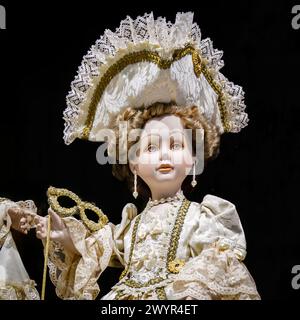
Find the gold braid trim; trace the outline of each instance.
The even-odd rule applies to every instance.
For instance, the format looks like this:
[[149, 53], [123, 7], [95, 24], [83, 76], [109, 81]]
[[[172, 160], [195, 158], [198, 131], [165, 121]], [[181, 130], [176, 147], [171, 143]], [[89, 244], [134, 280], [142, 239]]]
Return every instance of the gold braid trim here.
[[[185, 217], [187, 213], [191, 202], [185, 198], [179, 210], [172, 232], [168, 253], [167, 258], [166, 266], [169, 273], [178, 273], [180, 269], [184, 264], [184, 260], [176, 259], [176, 253], [181, 232]], [[128, 274], [129, 268], [131, 264], [132, 256], [136, 239], [137, 230], [142, 215], [139, 215], [136, 220], [134, 226], [132, 237], [129, 257], [129, 261], [126, 267], [122, 273], [119, 280], [121, 280]], [[141, 288], [153, 285], [159, 283], [165, 279], [161, 277], [157, 277], [150, 280], [146, 284], [139, 283], [133, 280], [129, 279], [124, 282], [127, 286], [135, 288]], [[179, 260], [181, 261], [180, 266], [177, 266]], [[174, 268], [171, 264], [175, 264]]]
[[144, 50], [127, 54], [121, 58], [115, 63], [111, 65], [101, 78], [97, 84], [88, 109], [88, 114], [85, 122], [85, 126], [82, 133], [81, 138], [85, 140], [88, 140], [91, 129], [92, 128], [96, 112], [97, 106], [106, 88], [112, 79], [129, 65], [141, 62], [148, 62], [155, 63], [160, 69], [169, 69], [172, 63], [181, 59], [187, 55], [192, 55], [192, 60], [193, 62], [195, 74], [198, 78], [202, 72], [206, 79], [218, 96], [218, 102], [222, 123], [226, 132], [230, 130], [230, 126], [227, 119], [227, 114], [224, 97], [221, 86], [217, 84], [202, 61], [199, 52], [189, 44], [185, 47], [174, 51], [172, 59], [164, 59], [160, 57], [158, 53], [148, 50]]
[[226, 100], [223, 93], [222, 87], [214, 80], [206, 66], [203, 64], [201, 64], [201, 71], [204, 76], [219, 98], [217, 99], [221, 117], [221, 119], [225, 132], [229, 132], [230, 130], [230, 125], [228, 121], [228, 116], [225, 103], [226, 103]]
[[184, 221], [186, 215], [190, 205], [190, 200], [189, 202], [186, 198], [184, 200], [177, 216], [175, 224], [172, 233], [169, 248], [167, 260], [167, 270], [171, 273], [178, 273], [184, 264], [184, 260], [176, 259], [176, 254], [181, 233]]
[[167, 300], [167, 298], [164, 288], [162, 287], [163, 288], [158, 288], [156, 289], [156, 293], [158, 297], [159, 300]]
[[134, 246], [136, 238], [138, 226], [141, 218], [141, 215], [140, 215], [136, 218], [135, 222], [132, 235], [130, 251], [129, 259], [129, 263], [128, 263], [126, 268], [124, 269], [119, 278], [120, 281], [127, 273], [128, 272], [132, 257]]

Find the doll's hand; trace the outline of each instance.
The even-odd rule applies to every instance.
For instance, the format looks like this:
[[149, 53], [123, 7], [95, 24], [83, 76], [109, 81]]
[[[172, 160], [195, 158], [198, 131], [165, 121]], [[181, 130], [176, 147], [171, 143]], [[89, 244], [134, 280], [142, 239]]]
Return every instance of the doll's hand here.
[[34, 218], [36, 215], [35, 213], [30, 211], [31, 210], [22, 209], [18, 207], [10, 207], [7, 212], [11, 219], [11, 227], [16, 230], [23, 233], [23, 234], [27, 234], [28, 232], [31, 228]]
[[[76, 254], [80, 255], [80, 254], [75, 247], [68, 230], [65, 225], [61, 217], [54, 212], [50, 207], [47, 211], [51, 218], [51, 226], [50, 239], [58, 242], [62, 244], [65, 249], [70, 253]], [[36, 237], [44, 241], [47, 237], [48, 217], [36, 216], [35, 220], [36, 224]]]

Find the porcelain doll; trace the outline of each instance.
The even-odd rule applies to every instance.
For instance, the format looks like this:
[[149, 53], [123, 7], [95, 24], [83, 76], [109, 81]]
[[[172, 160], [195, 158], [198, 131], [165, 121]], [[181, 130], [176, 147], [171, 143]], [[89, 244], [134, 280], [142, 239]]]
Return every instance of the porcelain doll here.
[[[56, 288], [57, 295], [63, 299], [95, 299], [100, 291], [97, 281], [107, 266], [124, 268], [119, 281], [103, 299], [260, 299], [254, 281], [243, 263], [246, 253], [246, 243], [244, 233], [235, 207], [232, 203], [213, 195], [206, 195], [201, 203], [188, 201], [184, 193], [184, 185], [189, 179], [188, 174], [192, 172], [192, 187], [196, 184], [195, 168], [197, 161], [195, 131], [203, 130], [203, 158], [204, 164], [218, 154], [220, 135], [226, 132], [238, 132], [248, 124], [242, 88], [227, 80], [219, 70], [223, 65], [222, 52], [214, 49], [209, 38], [202, 40], [198, 25], [193, 22], [193, 13], [178, 13], [174, 25], [163, 18], [154, 19], [151, 13], [133, 20], [128, 16], [114, 33], [108, 29], [85, 56], [67, 98], [67, 107], [64, 113], [65, 125], [64, 138], [67, 145], [77, 138], [103, 142], [105, 137], [116, 137], [109, 141], [108, 151], [117, 161], [113, 165], [113, 175], [122, 180], [126, 180], [133, 191], [133, 196], [150, 196], [145, 208], [140, 214], [135, 205], [129, 202], [123, 209], [121, 222], [117, 226], [109, 222], [91, 231], [85, 221], [71, 217], [60, 217], [53, 208], [48, 210], [52, 220], [50, 236], [49, 259], [50, 276]], [[37, 236], [44, 240], [47, 235], [47, 218], [38, 216]], [[141, 130], [137, 139], [129, 139], [131, 130]], [[120, 124], [125, 122], [129, 133], [125, 134]], [[192, 139], [186, 132], [187, 128], [193, 130]], [[129, 149], [134, 146], [136, 151], [129, 156]], [[78, 204], [78, 210], [85, 209]]]
[[[121, 223], [116, 226], [110, 223], [98, 231], [91, 234], [82, 223], [74, 218], [61, 218], [50, 210], [54, 223], [52, 236], [56, 242], [52, 242], [49, 266], [52, 279], [56, 287], [57, 294], [62, 298], [95, 298], [99, 291], [96, 281], [107, 266], [124, 267], [121, 279], [103, 299], [259, 299], [253, 279], [242, 262], [246, 254], [246, 244], [242, 227], [234, 205], [227, 201], [212, 195], [207, 195], [200, 204], [186, 200], [182, 190], [182, 184], [194, 164], [193, 150], [189, 146], [184, 129], [201, 127], [205, 131], [204, 148], [205, 161], [215, 156], [218, 150], [219, 135], [216, 129], [208, 124], [198, 112], [198, 107], [181, 107], [163, 104], [156, 104], [143, 110], [127, 109], [118, 117], [117, 122], [126, 120], [130, 128], [138, 126], [143, 127], [137, 159], [127, 165], [114, 165], [114, 175], [121, 179], [128, 179], [134, 190], [135, 196], [144, 187], [144, 193], [149, 192], [150, 198], [144, 210], [139, 215], [134, 204], [129, 203], [123, 209]], [[38, 238], [46, 238], [46, 219], [41, 217], [37, 228]], [[67, 246], [55, 238], [56, 234], [65, 232], [64, 240], [74, 244], [75, 250], [66, 250]], [[136, 183], [131, 183], [132, 176]]]

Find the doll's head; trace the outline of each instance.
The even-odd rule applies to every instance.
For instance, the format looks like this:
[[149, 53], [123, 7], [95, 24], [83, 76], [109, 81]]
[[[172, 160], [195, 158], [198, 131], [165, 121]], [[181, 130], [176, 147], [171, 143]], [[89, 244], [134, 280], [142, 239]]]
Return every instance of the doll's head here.
[[[128, 163], [124, 164], [118, 163], [120, 156], [120, 152], [117, 155], [117, 164], [113, 164], [113, 175], [121, 180], [126, 180], [131, 190], [133, 187], [133, 174], [135, 170], [138, 177], [137, 188], [140, 195], [147, 198], [157, 192], [161, 195], [170, 191], [175, 192], [182, 188], [185, 192], [191, 179], [187, 177], [196, 159], [196, 130], [201, 129], [203, 133], [203, 143], [204, 163], [216, 157], [218, 153], [219, 147], [220, 134], [215, 126], [211, 125], [199, 112], [197, 107], [179, 107], [172, 103], [169, 104], [157, 103], [149, 107], [137, 109], [132, 108], [128, 108], [116, 118], [114, 129], [117, 137], [122, 134], [119, 130], [119, 124], [126, 121], [128, 133], [135, 129], [142, 129], [140, 135], [135, 139], [128, 139], [125, 152], [135, 146], [136, 151], [133, 157], [129, 156]], [[116, 145], [116, 150], [123, 150], [117, 138]], [[185, 129], [191, 129], [192, 134], [188, 136]], [[165, 164], [170, 168], [163, 168]]]
[[[83, 58], [77, 74], [71, 85], [71, 89], [67, 96], [67, 107], [64, 112], [65, 125], [64, 138], [66, 144], [70, 144], [77, 138], [97, 142], [110, 140], [108, 149], [109, 159], [105, 156], [106, 144], [101, 150], [101, 163], [113, 162], [113, 173], [116, 177], [129, 183], [131, 189], [133, 185], [133, 169], [138, 173], [138, 193], [149, 197], [151, 187], [154, 183], [139, 164], [139, 160], [156, 159], [156, 166], [163, 160], [156, 157], [159, 153], [148, 155], [144, 153], [137, 157], [137, 163], [128, 163], [127, 152], [138, 142], [127, 138], [127, 133], [134, 129], [149, 131], [153, 127], [159, 130], [163, 127], [170, 130], [175, 127], [194, 130], [202, 129], [204, 134], [203, 141], [203, 164], [217, 155], [220, 135], [229, 132], [237, 133], [248, 124], [248, 117], [245, 111], [244, 92], [241, 87], [228, 80], [220, 71], [224, 63], [222, 59], [223, 52], [213, 48], [210, 38], [202, 39], [200, 29], [193, 19], [193, 13], [189, 12], [185, 13], [179, 12], [173, 24], [162, 17], [155, 18], [152, 13], [143, 15], [133, 19], [128, 16], [115, 31], [108, 30], [100, 37]], [[185, 181], [189, 186], [190, 174], [186, 179], [182, 172], [189, 167], [198, 150], [197, 133], [191, 137], [192, 145], [190, 154], [184, 149], [187, 158], [180, 170], [160, 177], [156, 184], [168, 188], [167, 180], [179, 184], [183, 178], [182, 188], [185, 192]], [[151, 106], [154, 101], [169, 101], [173, 99], [181, 105], [157, 103]], [[168, 147], [171, 154], [176, 151], [177, 157], [182, 150], [171, 149], [171, 139]], [[119, 129], [119, 122], [127, 122], [126, 130]], [[161, 147], [166, 145], [160, 143], [158, 150], [162, 153]], [[123, 135], [119, 142], [120, 134]], [[201, 170], [196, 170], [199, 175]], [[156, 167], [152, 164], [152, 170]]]

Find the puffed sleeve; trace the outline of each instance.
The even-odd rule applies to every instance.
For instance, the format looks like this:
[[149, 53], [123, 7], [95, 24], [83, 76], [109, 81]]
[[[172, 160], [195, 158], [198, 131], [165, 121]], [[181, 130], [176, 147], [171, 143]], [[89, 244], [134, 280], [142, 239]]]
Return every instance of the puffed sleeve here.
[[108, 266], [121, 267], [124, 263], [123, 257], [124, 255], [123, 250], [124, 246], [123, 241], [124, 236], [132, 218], [136, 215], [136, 207], [132, 204], [127, 204], [122, 211], [122, 219], [120, 224], [116, 225], [109, 223], [96, 232], [91, 233], [82, 222], [72, 217], [63, 219], [75, 246], [80, 255], [72, 254], [68, 253], [60, 244], [54, 241], [50, 241], [49, 256], [49, 263], [50, 277], [53, 283], [56, 287], [57, 296], [63, 299], [95, 299], [100, 291], [97, 281], [101, 274]]
[[212, 195], [206, 195], [202, 203], [198, 206], [199, 210], [195, 214], [198, 218], [198, 222], [197, 227], [190, 239], [189, 244], [191, 257], [178, 273], [176, 279], [172, 284], [173, 296], [174, 299], [184, 299], [188, 297], [195, 299], [204, 300], [216, 299], [223, 300], [233, 300], [260, 299], [255, 283], [246, 267], [242, 262], [246, 255], [246, 243], [243, 229], [238, 214], [234, 205], [228, 201]]

